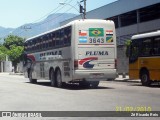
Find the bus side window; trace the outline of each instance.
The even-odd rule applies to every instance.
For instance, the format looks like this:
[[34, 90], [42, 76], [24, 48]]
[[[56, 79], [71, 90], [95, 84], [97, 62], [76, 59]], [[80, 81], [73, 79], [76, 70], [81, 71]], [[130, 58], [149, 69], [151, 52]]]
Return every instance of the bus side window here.
[[63, 46], [64, 44], [64, 30], [63, 28], [60, 32], [60, 46]]
[[64, 45], [67, 45], [67, 36], [68, 38], [67, 33], [67, 28], [65, 28], [64, 31], [64, 39], [63, 39], [64, 41]]
[[136, 61], [137, 60], [140, 53], [140, 50], [139, 45], [137, 41], [138, 40], [135, 40], [131, 42], [130, 49], [130, 53], [129, 62], [132, 63]]
[[48, 35], [48, 45], [49, 43], [48, 47], [51, 48], [52, 46], [52, 33]]
[[56, 33], [56, 47], [60, 45], [60, 30], [59, 30], [57, 31], [56, 31], [55, 35]]
[[138, 48], [139, 47], [136, 46], [132, 47], [132, 57], [136, 57], [134, 58], [138, 57]]
[[33, 39], [33, 51], [37, 50], [36, 49], [36, 39]]
[[66, 45], [70, 45], [71, 43], [71, 27], [67, 27], [66, 29], [65, 27], [64, 34], [64, 44]]
[[46, 47], [47, 50], [49, 47], [49, 35], [48, 33], [45, 37]]
[[42, 38], [41, 36], [42, 41], [42, 45], [43, 47], [41, 48], [45, 49], [46, 47], [46, 40], [44, 35]]
[[37, 38], [37, 50], [40, 50], [40, 40], [41, 39]]
[[160, 37], [156, 37], [155, 39], [154, 37], [154, 43], [153, 46], [154, 44], [153, 48], [154, 46], [155, 55], [160, 55]]
[[152, 50], [152, 46], [151, 39], [144, 39], [142, 43], [142, 56], [150, 56], [152, 53], [151, 54]]
[[40, 39], [40, 50], [44, 49], [43, 48], [43, 42], [41, 38]]
[[56, 38], [55, 33], [52, 33], [52, 47], [55, 47]]
[[36, 39], [35, 42], [35, 51], [39, 50], [38, 49], [38, 39]]

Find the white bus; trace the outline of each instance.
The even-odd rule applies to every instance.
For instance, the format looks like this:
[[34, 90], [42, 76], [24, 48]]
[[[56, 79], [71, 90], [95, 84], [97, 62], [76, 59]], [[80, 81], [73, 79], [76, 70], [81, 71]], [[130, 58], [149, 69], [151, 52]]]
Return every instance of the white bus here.
[[37, 82], [37, 79], [46, 79], [51, 81], [52, 86], [62, 87], [62, 83], [78, 83], [81, 85], [89, 87], [93, 87], [93, 88], [98, 86], [100, 80], [115, 79], [116, 77], [116, 60], [117, 56], [115, 26], [113, 21], [100, 20], [88, 19], [83, 20], [77, 20], [73, 21], [66, 25], [50, 31], [44, 33], [28, 39], [25, 41], [24, 68], [25, 77], [29, 78], [30, 82], [34, 83]]

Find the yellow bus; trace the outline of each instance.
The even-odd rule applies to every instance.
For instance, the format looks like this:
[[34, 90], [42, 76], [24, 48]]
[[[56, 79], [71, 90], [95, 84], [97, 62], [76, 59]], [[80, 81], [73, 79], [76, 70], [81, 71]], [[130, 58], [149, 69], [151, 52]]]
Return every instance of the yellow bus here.
[[147, 86], [149, 86], [152, 82], [159, 81], [160, 81], [160, 31], [155, 31], [157, 32], [152, 32], [143, 34], [135, 35], [130, 39], [132, 39], [131, 42], [129, 53], [130, 53], [129, 58], [129, 75], [130, 79], [141, 79], [142, 85]]

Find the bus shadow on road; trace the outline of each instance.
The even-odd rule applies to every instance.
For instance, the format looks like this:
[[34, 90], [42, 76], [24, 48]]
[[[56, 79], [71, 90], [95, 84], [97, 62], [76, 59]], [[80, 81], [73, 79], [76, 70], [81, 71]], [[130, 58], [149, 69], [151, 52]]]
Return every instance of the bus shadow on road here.
[[[97, 89], [95, 90], [108, 89], [113, 89], [115, 88], [109, 87], [99, 86], [96, 88], [87, 88], [80, 86], [78, 85], [80, 84], [63, 84], [62, 88], [59, 89], [73, 90], [92, 90]], [[48, 87], [52, 87], [50, 82], [39, 82], [32, 84], [34, 83], [26, 82], [27, 83], [35, 85], [44, 86]], [[56, 88], [58, 87], [54, 87], [52, 88]]]
[[153, 85], [147, 87], [151, 88], [160, 88], [160, 84], [156, 84], [158, 85]]
[[156, 83], [152, 84], [149, 86], [144, 86], [140, 83], [141, 84], [130, 84], [127, 86], [138, 86], [151, 88], [160, 88], [160, 84]]
[[93, 90], [97, 89], [95, 90], [108, 89], [115, 89], [111, 87], [98, 86], [97, 88], [92, 88], [86, 87], [88, 88], [84, 87], [78, 85], [80, 84], [64, 84], [63, 87], [63, 89], [72, 90]]
[[112, 82], [122, 82], [135, 83], [142, 83], [138, 80], [124, 79], [126, 80], [115, 80]]
[[123, 80], [115, 80], [112, 82], [121, 82], [128, 83], [128, 86], [140, 86], [154, 88], [160, 88], [160, 81], [159, 83], [157, 82], [153, 83], [149, 86], [143, 86], [140, 80], [129, 79], [125, 79]]

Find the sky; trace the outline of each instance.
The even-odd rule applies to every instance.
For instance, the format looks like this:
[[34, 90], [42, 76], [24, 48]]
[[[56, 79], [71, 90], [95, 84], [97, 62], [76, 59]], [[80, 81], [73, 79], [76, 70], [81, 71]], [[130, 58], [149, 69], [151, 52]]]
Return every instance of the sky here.
[[[77, 1], [82, 1], [80, 0], [0, 0], [0, 25], [1, 27], [10, 28], [16, 28], [24, 24], [29, 23], [33, 23], [38, 22], [46, 18], [49, 14], [56, 13], [71, 13], [78, 14], [79, 7], [77, 3]], [[105, 5], [113, 2], [117, 0], [87, 0], [87, 12]], [[69, 4], [71, 5], [66, 5], [64, 6], [59, 4], [60, 2], [64, 2]], [[70, 6], [75, 6], [73, 7]], [[69, 10], [70, 9], [72, 10]]]

